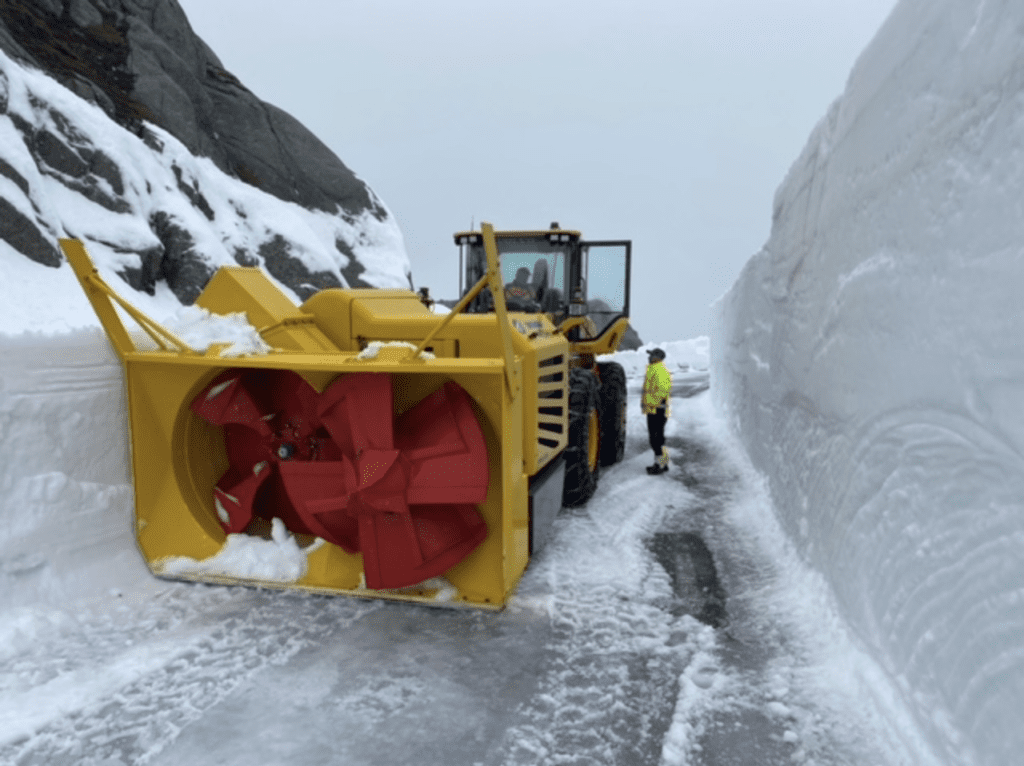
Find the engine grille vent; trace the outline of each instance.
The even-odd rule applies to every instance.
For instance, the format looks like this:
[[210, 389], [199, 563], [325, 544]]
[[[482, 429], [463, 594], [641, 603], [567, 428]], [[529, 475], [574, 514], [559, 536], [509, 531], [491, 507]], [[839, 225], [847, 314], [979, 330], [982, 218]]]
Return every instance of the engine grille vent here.
[[564, 432], [567, 420], [566, 408], [567, 404], [566, 385], [567, 372], [564, 354], [558, 354], [538, 361], [538, 384], [537, 439], [541, 452], [557, 449], [565, 442]]

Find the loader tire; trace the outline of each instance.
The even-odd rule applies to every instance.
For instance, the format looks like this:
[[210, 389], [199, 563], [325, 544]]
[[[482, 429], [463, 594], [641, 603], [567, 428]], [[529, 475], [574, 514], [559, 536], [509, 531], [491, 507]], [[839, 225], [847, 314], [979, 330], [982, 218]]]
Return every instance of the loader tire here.
[[591, 371], [582, 369], [571, 369], [570, 374], [568, 446], [565, 451], [565, 478], [563, 488], [563, 506], [574, 507], [586, 503], [593, 495], [596, 489], [600, 472], [599, 447], [600, 423], [600, 399], [599, 384], [596, 377]]
[[610, 466], [622, 460], [624, 456], [626, 439], [626, 421], [627, 403], [626, 376], [622, 366], [614, 362], [597, 364], [600, 382], [600, 462], [602, 467]]

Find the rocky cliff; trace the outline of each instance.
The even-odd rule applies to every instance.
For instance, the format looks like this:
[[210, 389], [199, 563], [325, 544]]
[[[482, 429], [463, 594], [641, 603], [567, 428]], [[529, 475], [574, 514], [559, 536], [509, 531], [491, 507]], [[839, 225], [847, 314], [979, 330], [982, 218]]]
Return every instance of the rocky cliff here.
[[[320, 288], [336, 286], [409, 286], [408, 260], [395, 221], [372, 191], [321, 142], [289, 114], [259, 99], [231, 74], [193, 31], [176, 0], [0, 0], [0, 130], [5, 138], [0, 154], [0, 238], [17, 252], [44, 266], [59, 267], [58, 236], [80, 236], [135, 289], [152, 294], [162, 279], [182, 302], [190, 304], [217, 266], [224, 262], [261, 263], [301, 299]], [[38, 70], [64, 87], [49, 88], [33, 70]]]

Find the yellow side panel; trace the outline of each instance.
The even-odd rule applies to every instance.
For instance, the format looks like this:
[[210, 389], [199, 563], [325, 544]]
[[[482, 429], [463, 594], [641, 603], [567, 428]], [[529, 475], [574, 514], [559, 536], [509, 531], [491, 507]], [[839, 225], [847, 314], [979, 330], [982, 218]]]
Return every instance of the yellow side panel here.
[[523, 382], [523, 392], [524, 472], [533, 476], [568, 445], [568, 407], [569, 347], [563, 335], [556, 335], [545, 339], [537, 339], [535, 347], [524, 357]]
[[212, 486], [228, 466], [219, 433], [213, 428], [203, 429], [186, 447], [181, 430], [181, 414], [209, 377], [209, 369], [189, 365], [150, 365], [127, 363], [126, 368], [130, 413], [138, 543], [149, 564], [165, 556], [186, 556], [199, 559], [207, 558], [218, 551], [226, 537], [216, 519], [211, 492], [198, 491], [196, 484]]
[[302, 312], [313, 317], [321, 331], [340, 351], [359, 351], [358, 344], [354, 342], [351, 330], [351, 305], [355, 293], [360, 291], [330, 289], [320, 291], [309, 298], [302, 306]]

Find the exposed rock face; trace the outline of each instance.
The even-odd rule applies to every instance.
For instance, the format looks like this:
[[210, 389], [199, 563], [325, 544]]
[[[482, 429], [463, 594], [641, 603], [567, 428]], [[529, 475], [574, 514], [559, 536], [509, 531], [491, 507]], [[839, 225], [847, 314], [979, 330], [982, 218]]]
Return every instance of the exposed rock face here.
[[[258, 99], [224, 68], [215, 54], [194, 34], [177, 0], [0, 0], [0, 49], [16, 61], [43, 70], [74, 93], [102, 109], [114, 122], [144, 140], [157, 154], [164, 149], [157, 126], [179, 140], [193, 156], [208, 158], [223, 172], [281, 200], [355, 223], [369, 215], [389, 228], [394, 223], [376, 196], [318, 139], [290, 115]], [[49, 115], [33, 122], [12, 111], [9, 116], [22, 136], [40, 172], [114, 213], [141, 213], [129, 204], [118, 163], [75, 128], [74, 116], [49, 107]], [[144, 262], [120, 272], [134, 287], [152, 292], [154, 280], [165, 279], [181, 300], [192, 301], [213, 269], [196, 246], [200, 233], [166, 210], [145, 212], [150, 229], [162, 246], [132, 250]], [[287, 233], [269, 230], [264, 243], [233, 253], [237, 262], [262, 263], [300, 295], [328, 286], [384, 286], [378, 274], [375, 284], [352, 241], [337, 237], [320, 271], [296, 260]], [[6, 205], [0, 238], [36, 262], [57, 266], [61, 259], [52, 244], [62, 227], [40, 215], [35, 223], [21, 211]], [[174, 166], [178, 190], [207, 222], [215, 219], [214, 205], [198, 180]], [[26, 177], [5, 162], [0, 171], [31, 197]], [[7, 113], [7, 87], [0, 87], [0, 115]], [[405, 259], [398, 236], [398, 259]]]
[[221, 169], [284, 200], [332, 212], [337, 204], [354, 214], [369, 208], [382, 217], [387, 214], [359, 179], [321, 142], [290, 115], [258, 99], [224, 68], [218, 58], [193, 32], [177, 0], [0, 0], [0, 48], [47, 71], [68, 87], [99, 105], [121, 124], [141, 130], [141, 120], [153, 122], [177, 137], [195, 154], [211, 158]]
[[6, 199], [0, 198], [0, 238], [12, 245], [15, 249], [24, 254], [33, 260], [48, 266], [59, 266], [61, 262], [60, 257], [52, 246], [43, 236], [35, 225], [22, 213]]
[[[618, 313], [606, 301], [599, 299], [588, 299], [587, 314], [595, 323], [598, 328], [602, 329], [609, 325]], [[618, 345], [618, 350], [634, 350], [639, 348], [644, 344], [632, 326], [628, 325]]]
[[643, 344], [643, 342], [638, 334], [630, 324], [627, 328], [620, 343], [619, 348], [621, 350], [634, 350], [640, 348]]

